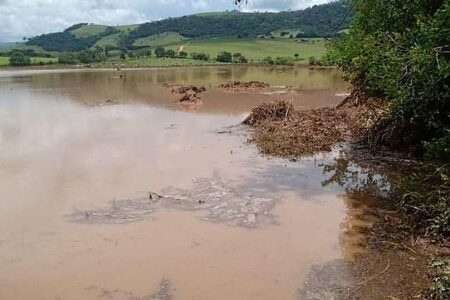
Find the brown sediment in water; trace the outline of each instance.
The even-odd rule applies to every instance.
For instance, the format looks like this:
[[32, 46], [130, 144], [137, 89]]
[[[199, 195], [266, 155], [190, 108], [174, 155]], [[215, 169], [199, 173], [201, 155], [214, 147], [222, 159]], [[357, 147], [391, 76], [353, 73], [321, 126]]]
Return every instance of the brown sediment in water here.
[[266, 103], [259, 106], [252, 110], [251, 114], [242, 123], [250, 126], [254, 129], [251, 141], [255, 142], [262, 153], [272, 155], [284, 157], [296, 157], [331, 151], [332, 147], [339, 142], [347, 141], [360, 136], [367, 130], [376, 118], [378, 118], [385, 111], [369, 104], [359, 106], [345, 105], [341, 107], [327, 107], [305, 110], [294, 110], [293, 106], [287, 101], [277, 101], [279, 102]]
[[[329, 179], [315, 159], [307, 159], [293, 163], [276, 159], [267, 160], [259, 156], [254, 146], [244, 145], [246, 134], [234, 126], [250, 108], [283, 97], [260, 93], [226, 93], [209, 87], [234, 78], [244, 81], [261, 78], [271, 81], [272, 86], [300, 82], [311, 89], [288, 94], [295, 109], [337, 104], [336, 89], [330, 89], [329, 72], [314, 72], [308, 75], [329, 78], [315, 86], [296, 75], [290, 80], [264, 71], [259, 78], [251, 68], [239, 76], [220, 68], [217, 73], [207, 68], [151, 72], [127, 72], [127, 81], [119, 81], [114, 74], [99, 72], [51, 73], [12, 77], [0, 83], [0, 106], [6, 113], [0, 125], [4, 139], [1, 150], [0, 185], [4, 201], [0, 201], [0, 299], [173, 299], [297, 299], [296, 291], [307, 280], [310, 296], [301, 299], [328, 299], [327, 294], [313, 294], [336, 288], [340, 282], [358, 299], [404, 298], [401, 289], [407, 290], [416, 283], [426, 284], [422, 276], [419, 281], [413, 272], [422, 272], [423, 260], [402, 254], [407, 249], [370, 247], [367, 241], [374, 223], [369, 221], [370, 212], [340, 196], [343, 191], [334, 184], [324, 189], [321, 181]], [[205, 104], [194, 108], [204, 113], [194, 114], [183, 113], [168, 88], [161, 88], [162, 81], [208, 87], [208, 92], [202, 95]], [[299, 114], [288, 105], [288, 109], [273, 107], [273, 122], [283, 123]], [[120, 105], [93, 109], [79, 103], [105, 103], [109, 99]], [[368, 199], [349, 194], [359, 205]], [[328, 163], [330, 158], [318, 158], [319, 163]]]

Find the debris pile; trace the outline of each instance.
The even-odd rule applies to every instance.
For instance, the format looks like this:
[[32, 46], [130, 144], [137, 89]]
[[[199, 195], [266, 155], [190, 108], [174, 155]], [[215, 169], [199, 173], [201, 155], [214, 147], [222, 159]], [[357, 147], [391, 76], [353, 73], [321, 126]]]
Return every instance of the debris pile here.
[[182, 104], [197, 104], [199, 103], [201, 99], [200, 94], [206, 91], [205, 87], [188, 86], [180, 85], [174, 85], [169, 87], [171, 87], [171, 93], [180, 95], [178, 102]]
[[378, 108], [369, 105], [357, 106], [346, 105], [339, 108], [329, 107], [315, 109], [296, 111], [287, 101], [277, 101], [279, 102], [266, 103], [254, 109], [250, 115], [242, 123], [248, 125], [254, 128], [253, 135], [251, 141], [255, 142], [262, 153], [272, 155], [291, 158], [296, 157], [331, 151], [332, 147], [337, 143], [342, 142], [361, 135], [382, 113]]
[[294, 111], [294, 107], [290, 102], [286, 101], [277, 101], [279, 102], [264, 103], [257, 107], [253, 109], [251, 114], [243, 121], [243, 124], [251, 126], [255, 126], [258, 124], [270, 121], [279, 121], [284, 120], [290, 117]]
[[270, 84], [266, 82], [258, 81], [251, 81], [245, 82], [237, 81], [234, 81], [222, 84], [221, 84], [217, 86], [218, 89], [230, 92], [231, 92], [253, 91], [268, 88], [270, 87]]

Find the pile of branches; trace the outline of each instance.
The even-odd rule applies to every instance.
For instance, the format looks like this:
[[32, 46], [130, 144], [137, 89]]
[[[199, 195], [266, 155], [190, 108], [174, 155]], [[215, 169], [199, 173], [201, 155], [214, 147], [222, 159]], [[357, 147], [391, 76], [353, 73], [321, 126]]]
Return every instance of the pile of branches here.
[[251, 113], [243, 122], [243, 124], [251, 126], [255, 126], [262, 123], [267, 122], [279, 121], [284, 120], [290, 117], [293, 113], [295, 111], [293, 106], [291, 102], [285, 101], [277, 101], [279, 102], [264, 103], [257, 107], [253, 109]]
[[251, 141], [255, 142], [262, 153], [272, 155], [290, 158], [331, 151], [332, 147], [337, 143], [361, 137], [366, 135], [368, 129], [378, 117], [382, 113], [375, 108], [368, 105], [360, 106], [346, 105], [339, 108], [329, 107], [314, 109], [296, 111], [291, 103], [284, 101], [265, 103], [254, 109], [251, 113], [243, 122], [244, 125], [250, 126], [254, 129]]

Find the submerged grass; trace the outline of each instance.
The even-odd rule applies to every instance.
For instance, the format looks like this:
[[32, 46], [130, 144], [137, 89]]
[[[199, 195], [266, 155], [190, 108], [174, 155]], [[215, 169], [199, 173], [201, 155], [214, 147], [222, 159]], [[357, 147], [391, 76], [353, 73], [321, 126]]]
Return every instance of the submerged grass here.
[[441, 236], [446, 237], [450, 237], [450, 165], [435, 166], [431, 165], [427, 165], [417, 171], [413, 172], [408, 176], [399, 181], [393, 188], [393, 192], [397, 201], [397, 207], [401, 210], [408, 216], [411, 229], [416, 232], [420, 232], [426, 236], [437, 237]]

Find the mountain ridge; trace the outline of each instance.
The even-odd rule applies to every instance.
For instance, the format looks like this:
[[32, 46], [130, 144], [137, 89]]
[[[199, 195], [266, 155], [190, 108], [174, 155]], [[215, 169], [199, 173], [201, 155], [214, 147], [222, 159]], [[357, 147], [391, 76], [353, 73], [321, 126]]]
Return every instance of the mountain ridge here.
[[278, 12], [240, 12], [236, 11], [203, 13], [132, 25], [109, 26], [105, 25], [82, 23], [73, 25], [61, 32], [45, 34], [30, 39], [25, 44], [31, 46], [37, 46], [47, 51], [68, 52], [85, 50], [97, 46], [105, 46], [115, 49], [134, 49], [146, 47], [135, 41], [170, 32], [177, 34], [182, 38], [192, 39], [226, 37], [248, 37], [271, 38], [273, 32], [286, 32], [288, 36], [293, 37], [289, 32], [296, 32], [296, 37], [302, 38], [315, 37], [327, 37], [335, 35], [339, 30], [347, 27], [351, 18], [344, 19], [350, 14], [343, 1], [339, 1], [315, 6], [303, 10]]

